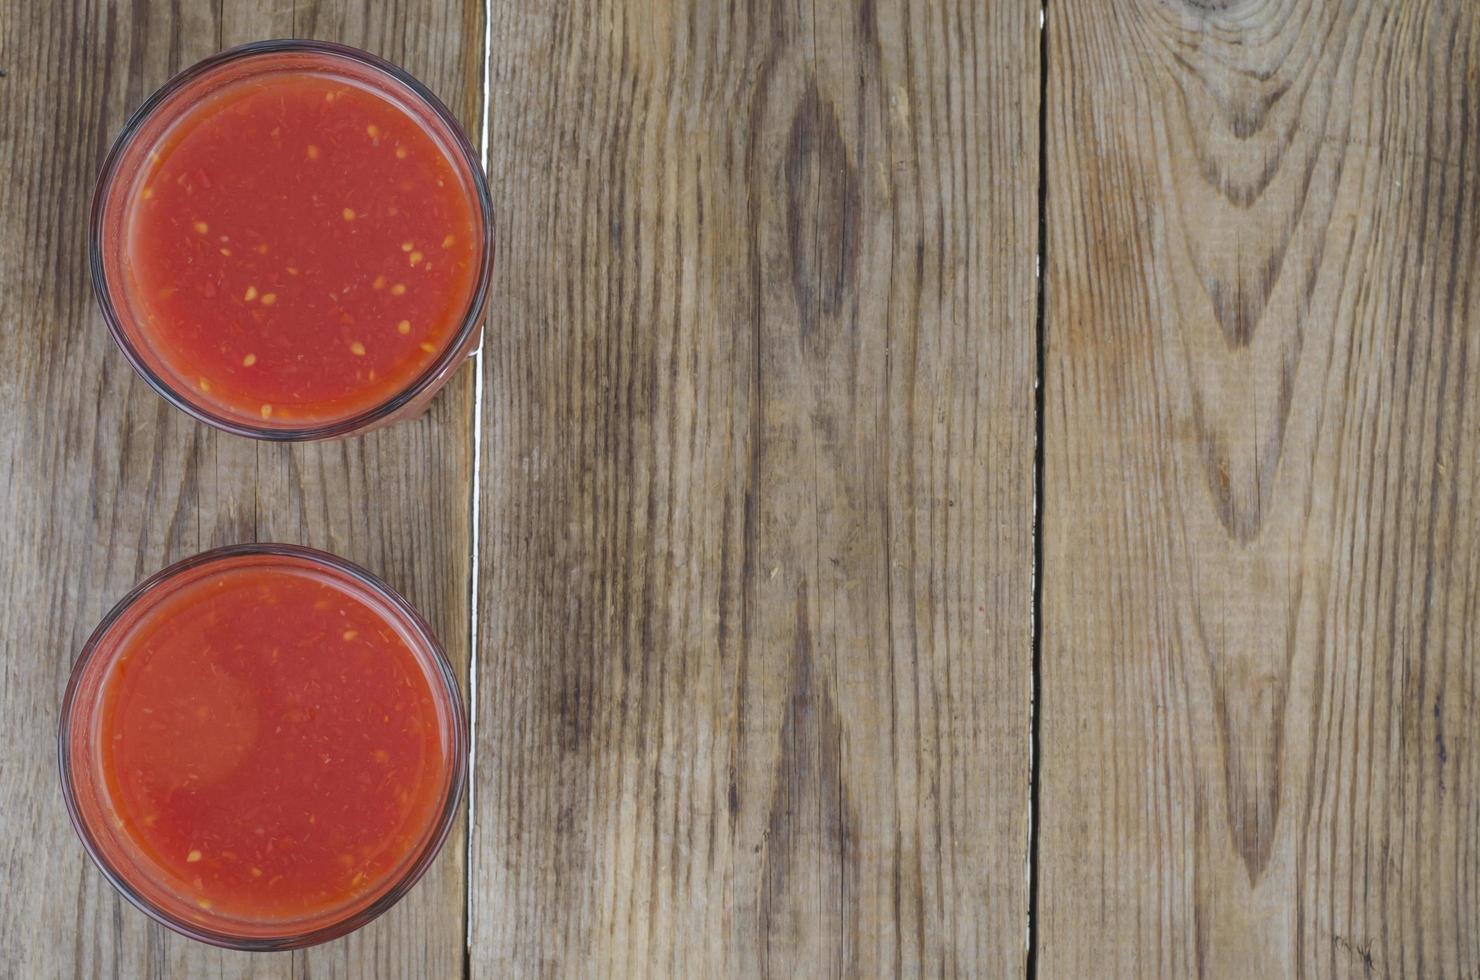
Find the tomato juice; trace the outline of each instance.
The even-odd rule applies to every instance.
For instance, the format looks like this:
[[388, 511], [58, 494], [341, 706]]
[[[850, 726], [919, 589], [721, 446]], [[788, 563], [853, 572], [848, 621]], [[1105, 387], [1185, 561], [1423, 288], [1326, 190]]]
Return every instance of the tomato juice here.
[[486, 186], [466, 140], [437, 100], [395, 69], [359, 52], [308, 42], [267, 42], [219, 56], [172, 81], [126, 130], [106, 165], [94, 211], [95, 282], [106, 317], [120, 345], [146, 379], [179, 406], [229, 431], [269, 438], [314, 438], [364, 430], [423, 404], [476, 341], [491, 252]]
[[124, 893], [152, 915], [192, 936], [244, 948], [286, 948], [338, 934], [377, 914], [415, 880], [440, 845], [462, 787], [466, 738], [458, 689], [430, 632], [405, 602], [355, 567], [324, 554], [282, 546], [243, 546], [202, 555], [158, 575], [116, 609], [88, 642], [68, 691], [61, 748], [69, 804], [88, 849]]

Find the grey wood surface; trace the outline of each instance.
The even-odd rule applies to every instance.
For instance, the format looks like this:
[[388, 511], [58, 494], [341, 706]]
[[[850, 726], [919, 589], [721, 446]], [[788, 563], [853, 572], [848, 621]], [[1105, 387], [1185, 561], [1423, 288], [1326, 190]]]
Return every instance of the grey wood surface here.
[[484, 359], [480, 652], [471, 965], [476, 976], [1017, 976], [1026, 959], [1034, 343], [1039, 63], [1037, 3], [569, 3], [494, 2], [489, 165], [504, 243]]
[[1474, 636], [1480, 624], [1480, 392], [1471, 375], [1480, 358], [1480, 114], [1480, 5], [1292, 0], [1276, 3], [1049, 3], [1047, 282], [1044, 434], [1042, 692], [1037, 941], [1044, 976], [1469, 977], [1480, 975], [1480, 718]]

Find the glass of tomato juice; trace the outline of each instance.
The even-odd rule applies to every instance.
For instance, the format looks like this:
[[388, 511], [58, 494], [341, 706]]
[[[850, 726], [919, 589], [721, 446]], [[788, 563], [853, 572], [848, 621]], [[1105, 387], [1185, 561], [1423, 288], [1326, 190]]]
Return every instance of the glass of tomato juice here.
[[91, 212], [90, 260], [95, 291], [113, 338], [137, 372], [167, 400], [203, 422], [236, 434], [270, 440], [311, 440], [355, 435], [419, 412], [478, 343], [493, 254], [490, 198], [477, 156], [452, 115], [428, 89], [396, 66], [354, 48], [314, 41], [277, 40], [237, 46], [176, 75], [131, 117], [103, 165]]
[[74, 826], [93, 861], [125, 898], [159, 922], [191, 938], [237, 950], [291, 949], [322, 942], [358, 928], [396, 903], [429, 867], [451, 827], [465, 782], [468, 736], [458, 683], [430, 628], [404, 599], [367, 572], [338, 557], [296, 546], [261, 544], [222, 548], [182, 561], [147, 579], [113, 608], [89, 639], [75, 665], [63, 702], [59, 751], [64, 796]]

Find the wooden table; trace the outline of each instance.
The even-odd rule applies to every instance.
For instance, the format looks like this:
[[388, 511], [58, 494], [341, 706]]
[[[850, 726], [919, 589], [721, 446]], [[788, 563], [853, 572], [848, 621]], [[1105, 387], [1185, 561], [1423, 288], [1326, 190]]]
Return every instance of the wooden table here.
[[[768, 3], [499, 0], [0, 1], [0, 570], [9, 599], [0, 608], [0, 975], [19, 977], [1005, 976], [1476, 977], [1480, 972], [1480, 443], [1480, 78], [1480, 6], [1459, 0], [944, 0]], [[219, 544], [256, 540], [302, 542], [339, 552], [385, 576], [428, 615], [466, 679], [477, 734], [470, 814], [411, 897], [355, 936], [293, 955], [229, 954], [177, 938], [124, 905], [83, 857], [62, 809], [52, 743], [69, 662], [101, 614], [137, 580], [173, 560]], [[284, 34], [340, 40], [386, 55], [426, 80], [486, 145], [500, 248], [485, 347], [420, 420], [345, 443], [261, 446], [196, 426], [146, 389], [106, 339], [84, 262], [88, 198], [101, 157], [129, 111], [173, 72], [226, 45]]]

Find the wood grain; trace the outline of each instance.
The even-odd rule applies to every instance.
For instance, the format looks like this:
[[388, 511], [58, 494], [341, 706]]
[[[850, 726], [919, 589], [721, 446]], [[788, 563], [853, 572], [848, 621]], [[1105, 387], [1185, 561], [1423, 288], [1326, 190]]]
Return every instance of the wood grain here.
[[1474, 977], [1480, 974], [1480, 708], [1473, 638], [1480, 597], [1480, 390], [1467, 376], [1480, 354], [1480, 221], [1475, 198], [1480, 182], [1480, 9], [1471, 3], [1122, 1], [1048, 5], [1047, 256], [1039, 958], [1046, 976]]
[[219, 436], [171, 409], [137, 379], [110, 342], [95, 306], [85, 270], [87, 211], [95, 173], [128, 112], [173, 72], [224, 46], [268, 36], [315, 36], [367, 47], [407, 66], [443, 97], [476, 132], [481, 113], [482, 5], [476, 2], [286, 3], [269, 8], [243, 0], [204, 4], [143, 0], [127, 3], [0, 2], [0, 300], [0, 388], [8, 408], [0, 416], [0, 570], [8, 599], [0, 608], [4, 671], [0, 688], [0, 849], [0, 975], [20, 977], [149, 976], [457, 976], [465, 959], [465, 858], [462, 831], [455, 831], [435, 867], [406, 901], [360, 933], [308, 952], [254, 956], [222, 952], [175, 937], [123, 903], [87, 861], [67, 821], [58, 786], [54, 744], [58, 706], [73, 656], [99, 618], [135, 581], [171, 561], [220, 544], [257, 540], [300, 542], [333, 550], [380, 573], [427, 614], [455, 663], [466, 667], [469, 597], [471, 374], [459, 374], [423, 418], [357, 440], [293, 449]]
[[471, 966], [474, 976], [1012, 976], [1024, 971], [1026, 931], [1038, 63], [1038, 5], [1029, 3], [677, 4], [494, 2], [490, 169], [502, 244], [484, 365], [479, 692]]

